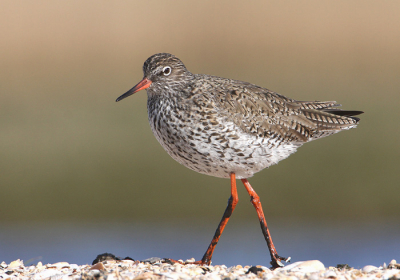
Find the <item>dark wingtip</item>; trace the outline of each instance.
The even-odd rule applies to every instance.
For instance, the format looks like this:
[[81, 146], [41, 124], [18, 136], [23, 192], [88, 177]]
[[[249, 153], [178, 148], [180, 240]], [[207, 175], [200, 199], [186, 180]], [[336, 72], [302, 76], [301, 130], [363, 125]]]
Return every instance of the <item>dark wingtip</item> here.
[[336, 109], [325, 109], [322, 111], [329, 113], [342, 116], [347, 116], [349, 117], [362, 114], [363, 113], [365, 112], [361, 111], [348, 110]]
[[349, 111], [351, 112], [351, 116], [363, 114], [365, 112], [363, 111]]
[[353, 116], [359, 115], [365, 113], [362, 111], [347, 111], [348, 115], [344, 115], [354, 120], [358, 123], [360, 120], [360, 118], [356, 117]]
[[322, 111], [339, 116], [349, 117], [357, 122], [361, 121], [360, 120], [360, 118], [353, 116], [359, 115], [365, 113], [362, 111], [347, 110], [335, 109], [326, 109]]

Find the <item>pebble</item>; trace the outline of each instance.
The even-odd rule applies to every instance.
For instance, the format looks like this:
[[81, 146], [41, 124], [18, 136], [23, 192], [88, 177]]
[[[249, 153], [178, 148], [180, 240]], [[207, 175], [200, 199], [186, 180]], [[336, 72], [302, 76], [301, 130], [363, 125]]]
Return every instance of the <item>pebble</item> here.
[[371, 265], [367, 265], [363, 267], [362, 270], [364, 273], [369, 273], [378, 269], [378, 267]]
[[225, 279], [230, 280], [253, 279], [276, 280], [274, 279], [297, 280], [308, 279], [312, 280], [327, 279], [343, 280], [396, 279], [400, 279], [400, 265], [393, 259], [388, 266], [384, 265], [379, 267], [367, 265], [360, 269], [349, 268], [345, 269], [339, 269], [335, 267], [325, 267], [322, 262], [315, 260], [302, 261], [293, 263], [284, 267], [272, 270], [264, 266], [246, 266], [238, 265], [230, 267], [226, 267], [225, 265], [205, 266], [190, 264], [185, 265], [176, 263], [177, 264], [163, 263], [155, 257], [151, 261], [142, 262], [129, 260], [106, 260], [93, 265], [84, 265], [70, 264], [66, 262], [61, 262], [43, 265], [40, 261], [35, 265], [30, 265], [25, 267], [22, 260], [16, 260], [8, 264], [4, 262], [0, 262], [0, 280], [5, 279], [16, 279], [29, 280], [50, 279], [54, 280], [103, 279], [113, 280], [122, 279], [133, 279], [137, 280], [154, 279], [188, 279], [214, 280]]
[[396, 262], [397, 261], [393, 259], [389, 264], [388, 268], [392, 268], [391, 269], [395, 268], [400, 269], [400, 264]]
[[58, 271], [53, 269], [47, 269], [49, 270], [44, 270], [31, 276], [33, 280], [34, 279], [44, 279], [50, 277], [51, 277], [57, 274], [62, 274]]
[[45, 266], [48, 268], [57, 268], [55, 269], [69, 268], [70, 266], [68, 262], [57, 262], [59, 263], [49, 264]]
[[0, 265], [0, 268], [4, 268], [3, 269], [9, 266], [3, 261]]
[[19, 259], [16, 260], [12, 262], [8, 265], [8, 269], [12, 269], [17, 268], [21, 266], [23, 266], [23, 262]]
[[105, 270], [105, 268], [102, 262], [98, 262], [100, 263], [97, 263], [90, 268], [90, 270], [96, 270], [94, 269], [101, 270]]
[[324, 277], [325, 278], [329, 278], [333, 279], [337, 278], [337, 274], [334, 270], [330, 269], [326, 271], [325, 270]]
[[317, 260], [310, 260], [308, 261], [302, 261], [293, 263], [284, 267], [280, 268], [282, 270], [293, 271], [309, 272], [307, 273], [325, 270], [325, 267], [323, 263]]
[[156, 257], [151, 257], [153, 258], [149, 258], [142, 261], [142, 262], [147, 263], [153, 264], [157, 262], [159, 262], [163, 259]]

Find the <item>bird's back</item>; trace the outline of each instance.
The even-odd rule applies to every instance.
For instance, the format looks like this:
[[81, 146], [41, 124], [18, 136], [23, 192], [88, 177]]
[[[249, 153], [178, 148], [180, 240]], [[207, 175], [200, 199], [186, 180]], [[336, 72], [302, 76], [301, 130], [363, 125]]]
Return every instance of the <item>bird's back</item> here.
[[341, 105], [333, 101], [298, 101], [284, 96], [264, 88], [249, 83], [206, 75], [195, 75], [198, 76], [196, 88], [198, 94], [206, 95], [208, 99], [212, 99], [214, 105], [221, 116], [234, 123], [245, 132], [259, 137], [270, 138], [280, 137], [282, 141], [289, 141], [303, 143], [333, 134], [339, 131], [356, 127], [359, 119], [353, 116], [363, 113], [360, 111], [349, 111], [338, 109]]

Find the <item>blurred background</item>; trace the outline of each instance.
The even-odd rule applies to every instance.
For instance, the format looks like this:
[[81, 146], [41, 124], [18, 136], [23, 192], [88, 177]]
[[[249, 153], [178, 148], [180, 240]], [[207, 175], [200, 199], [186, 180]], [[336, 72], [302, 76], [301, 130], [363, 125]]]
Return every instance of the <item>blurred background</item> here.
[[[153, 136], [147, 120], [146, 103], [147, 97], [144, 91], [118, 103], [114, 100], [142, 79], [142, 63], [157, 52], [168, 52], [178, 56], [192, 73], [203, 73], [251, 82], [298, 100], [337, 100], [345, 109], [364, 110], [359, 128], [306, 144], [288, 159], [254, 176], [250, 182], [261, 198], [269, 227], [279, 254], [297, 261], [319, 258], [326, 266], [346, 263], [351, 266], [380, 265], [400, 256], [399, 166], [400, 38], [400, 1], [218, 1], [9, 1], [1, 1], [0, 18], [0, 133], [0, 261], [10, 262], [18, 258], [28, 263], [52, 263], [62, 261], [80, 264], [90, 263], [100, 253], [109, 252], [121, 257], [129, 256], [141, 260], [153, 256], [183, 259], [202, 257], [223, 214], [230, 192], [229, 181], [198, 174], [180, 165], [170, 158]], [[254, 209], [244, 188], [238, 184], [240, 201], [215, 251], [213, 264], [269, 265], [270, 258]]]

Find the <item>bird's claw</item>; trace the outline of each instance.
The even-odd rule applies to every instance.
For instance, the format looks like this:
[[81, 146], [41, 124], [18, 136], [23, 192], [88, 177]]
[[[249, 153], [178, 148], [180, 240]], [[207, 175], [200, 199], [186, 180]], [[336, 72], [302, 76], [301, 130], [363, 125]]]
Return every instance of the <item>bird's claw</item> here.
[[291, 258], [292, 257], [285, 258], [278, 255], [275, 255], [273, 259], [271, 260], [270, 264], [271, 264], [273, 269], [275, 269], [280, 267], [284, 267], [284, 264], [280, 261], [288, 262], [286, 263], [290, 262]]

